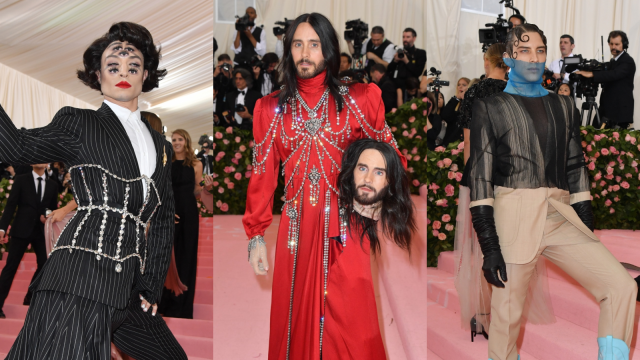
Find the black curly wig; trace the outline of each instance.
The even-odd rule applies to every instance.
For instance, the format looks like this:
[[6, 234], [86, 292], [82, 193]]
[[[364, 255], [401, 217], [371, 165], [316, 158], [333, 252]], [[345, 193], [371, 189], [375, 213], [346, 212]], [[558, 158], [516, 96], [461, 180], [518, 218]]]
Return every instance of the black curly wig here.
[[160, 47], [156, 48], [150, 33], [145, 27], [131, 22], [119, 22], [111, 26], [108, 32], [91, 44], [83, 54], [83, 58], [84, 70], [77, 70], [77, 77], [86, 85], [95, 90], [101, 91], [101, 85], [98, 80], [97, 71], [101, 70], [101, 58], [106, 48], [112, 43], [116, 41], [125, 41], [133, 44], [136, 48], [142, 52], [144, 61], [143, 70], [148, 70], [148, 75], [142, 86], [142, 92], [148, 92], [159, 86], [159, 81], [162, 80], [167, 73], [167, 69], [158, 69], [159, 62], [161, 57], [160, 52]]

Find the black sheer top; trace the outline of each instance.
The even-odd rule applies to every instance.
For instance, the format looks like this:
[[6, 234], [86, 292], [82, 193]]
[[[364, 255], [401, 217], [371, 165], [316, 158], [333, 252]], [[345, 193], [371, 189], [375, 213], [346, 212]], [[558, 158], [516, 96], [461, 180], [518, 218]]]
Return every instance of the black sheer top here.
[[580, 116], [571, 98], [551, 93], [540, 98], [527, 98], [502, 92], [487, 99], [479, 99], [474, 103], [470, 135], [471, 154], [464, 173], [468, 173], [471, 202], [494, 197], [494, 186], [501, 186], [515, 189], [556, 188], [569, 191], [571, 194], [589, 191], [589, 179], [581, 145], [580, 128]]
[[459, 113], [457, 123], [459, 127], [469, 129], [472, 116], [472, 111], [473, 105], [476, 99], [481, 99], [489, 97], [502, 92], [507, 85], [507, 81], [487, 78], [471, 86], [467, 91], [459, 109]]

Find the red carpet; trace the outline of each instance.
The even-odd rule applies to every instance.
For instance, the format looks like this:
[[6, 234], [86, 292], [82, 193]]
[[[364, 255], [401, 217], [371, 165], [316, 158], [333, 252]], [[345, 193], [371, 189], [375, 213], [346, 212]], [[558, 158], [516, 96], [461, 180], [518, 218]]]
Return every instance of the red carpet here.
[[[539, 325], [525, 324], [519, 338], [521, 360], [543, 360], [552, 359], [577, 360], [597, 358], [597, 330], [599, 307], [594, 298], [579, 285], [551, 262], [545, 260], [547, 265], [551, 297], [557, 322], [550, 325]], [[429, 315], [428, 320], [429, 358], [448, 360], [487, 359], [487, 341], [481, 336], [472, 343], [468, 332], [462, 330], [460, 325], [458, 297], [453, 282], [453, 257], [451, 252], [443, 252], [439, 258], [438, 268], [428, 268], [428, 301]], [[640, 265], [640, 233], [626, 230], [602, 230], [595, 233], [619, 261]], [[630, 359], [640, 360], [640, 344], [636, 343], [640, 306], [636, 306], [636, 331], [632, 345]], [[640, 273], [629, 271], [632, 276], [635, 277]]]
[[[165, 318], [169, 327], [186, 352], [190, 360], [198, 360], [213, 359], [213, 285], [212, 281], [213, 275], [213, 239], [212, 234], [213, 218], [200, 218], [200, 231], [197, 278], [194, 308], [194, 319]], [[24, 256], [3, 309], [8, 319], [0, 319], [0, 359], [5, 357], [22, 327], [28, 308], [22, 304], [25, 295], [30, 281], [36, 268], [36, 259], [34, 253], [28, 253]], [[4, 267], [6, 261], [2, 260], [0, 264], [0, 269]], [[6, 260], [6, 253], [2, 258]]]
[[[265, 277], [255, 275], [247, 261], [247, 240], [241, 221], [242, 216], [214, 216], [214, 236], [215, 240], [214, 267], [214, 359], [267, 359], [272, 275], [273, 270]], [[424, 360], [427, 356], [426, 335], [427, 337], [426, 320], [427, 307], [425, 302], [427, 281], [426, 262], [426, 200], [415, 196], [414, 202], [418, 211], [419, 232], [414, 236], [411, 260], [407, 254], [393, 245], [383, 243], [382, 255], [376, 260], [372, 257], [372, 272], [379, 315], [379, 322], [388, 357], [392, 360]], [[280, 217], [274, 215], [274, 221], [265, 234], [265, 239], [269, 251], [268, 258], [272, 270], [276, 238]]]

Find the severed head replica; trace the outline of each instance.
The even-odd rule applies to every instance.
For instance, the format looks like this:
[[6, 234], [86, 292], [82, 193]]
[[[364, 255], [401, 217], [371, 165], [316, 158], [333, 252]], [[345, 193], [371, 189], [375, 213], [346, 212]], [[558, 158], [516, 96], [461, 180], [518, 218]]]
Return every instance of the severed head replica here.
[[399, 247], [410, 251], [412, 233], [416, 229], [413, 204], [410, 195], [408, 177], [397, 152], [389, 144], [371, 139], [361, 139], [350, 145], [345, 152], [342, 159], [341, 171], [338, 180], [341, 207], [345, 208], [346, 224], [350, 236], [360, 238], [361, 245], [365, 235], [369, 238], [371, 248], [375, 253], [380, 252], [380, 243], [377, 231], [377, 221], [382, 222], [380, 228], [385, 236], [393, 240]]

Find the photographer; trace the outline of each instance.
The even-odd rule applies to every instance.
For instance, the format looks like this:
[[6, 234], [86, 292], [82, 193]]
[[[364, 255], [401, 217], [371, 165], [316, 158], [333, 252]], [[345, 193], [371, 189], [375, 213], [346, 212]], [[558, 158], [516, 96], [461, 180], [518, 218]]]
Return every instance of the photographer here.
[[209, 175], [213, 174], [213, 158], [211, 153], [212, 151], [212, 142], [207, 134], [203, 134], [197, 143], [202, 147], [196, 156], [202, 163], [203, 167], [203, 174]]
[[223, 121], [227, 123], [222, 126], [228, 126], [239, 127], [245, 129], [252, 129], [253, 113], [254, 108], [257, 101], [261, 96], [259, 92], [251, 89], [253, 82], [253, 78], [249, 72], [243, 68], [236, 68], [233, 73], [235, 83], [237, 90], [228, 94], [226, 100], [227, 110], [225, 115]]
[[521, 15], [519, 14], [515, 14], [511, 16], [510, 16], [508, 20], [512, 25], [512, 27], [515, 27], [526, 23], [526, 19]]
[[382, 92], [381, 96], [384, 104], [385, 109], [385, 113], [389, 113], [397, 104], [396, 90], [393, 83], [386, 74], [386, 68], [381, 64], [374, 64], [371, 68], [370, 76], [373, 82], [380, 88]]
[[342, 52], [340, 58], [340, 72], [342, 72], [351, 69], [352, 65], [352, 57], [348, 54], [344, 52]]
[[226, 105], [226, 94], [234, 90], [234, 85], [232, 80], [233, 64], [228, 54], [222, 54], [217, 57], [218, 63], [214, 69], [214, 124], [218, 124], [221, 119], [223, 111], [227, 110]]
[[278, 74], [275, 69], [279, 61], [278, 56], [274, 53], [267, 53], [262, 59], [255, 62], [252, 59], [252, 68], [254, 77], [254, 81], [252, 89], [260, 92], [262, 96], [266, 96], [279, 88], [278, 79]]
[[600, 106], [599, 110], [601, 119], [605, 117], [609, 119], [608, 127], [619, 127], [625, 129], [633, 122], [634, 103], [633, 92], [634, 85], [633, 80], [636, 69], [635, 62], [626, 51], [628, 47], [629, 43], [627, 36], [623, 31], [616, 30], [611, 32], [608, 37], [608, 42], [611, 53], [614, 57], [611, 61], [607, 70], [594, 72], [586, 71], [578, 71], [575, 73], [588, 78], [592, 78], [597, 83], [602, 83], [602, 92], [600, 98]]
[[414, 45], [417, 34], [413, 28], [406, 28], [403, 32], [403, 45], [404, 49], [398, 49], [394, 56], [394, 60], [388, 64], [387, 71], [389, 73], [395, 84], [396, 88], [405, 89], [407, 78], [411, 77], [418, 78], [421, 74], [426, 64], [426, 51], [421, 49], [417, 49]]
[[244, 16], [236, 21], [236, 29], [241, 24], [245, 24], [242, 31], [234, 30], [233, 36], [235, 39], [231, 47], [235, 54], [234, 62], [248, 69], [251, 69], [249, 65], [252, 57], [256, 55], [264, 56], [266, 52], [266, 33], [261, 27], [257, 27], [254, 22], [257, 16], [256, 11], [253, 7], [248, 7]]
[[420, 83], [418, 79], [414, 77], [409, 77], [406, 81], [406, 87], [404, 90], [400, 88], [396, 88], [397, 96], [397, 106], [398, 108], [404, 104], [414, 99], [414, 98], [418, 98], [422, 95], [420, 91]]
[[553, 77], [557, 79], [562, 79], [562, 83], [569, 83], [569, 73], [561, 74], [562, 68], [564, 62], [564, 58], [569, 57], [573, 57], [573, 52], [572, 52], [575, 47], [574, 40], [572, 36], [565, 34], [560, 37], [560, 45], [561, 57], [550, 64], [549, 69], [554, 72]]
[[[380, 26], [373, 26], [371, 33], [371, 38], [364, 41], [360, 55], [365, 55], [368, 60], [365, 68], [366, 73], [370, 73], [371, 67], [375, 64], [381, 64], [386, 68], [394, 58], [395, 50], [395, 46], [388, 40], [384, 36], [384, 29]], [[355, 49], [354, 51], [353, 41], [347, 41], [348, 46], [350, 53], [355, 55]]]

